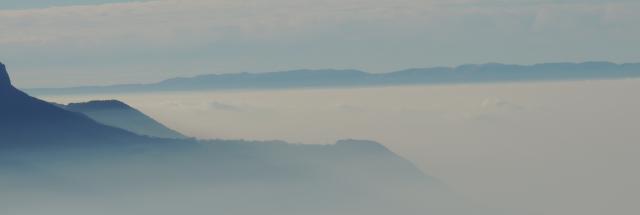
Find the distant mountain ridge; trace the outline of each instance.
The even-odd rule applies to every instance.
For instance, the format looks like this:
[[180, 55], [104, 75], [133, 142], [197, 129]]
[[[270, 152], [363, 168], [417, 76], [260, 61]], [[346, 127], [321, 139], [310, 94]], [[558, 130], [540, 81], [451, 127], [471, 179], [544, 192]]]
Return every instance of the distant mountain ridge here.
[[94, 86], [63, 88], [49, 88], [27, 89], [27, 92], [39, 95], [95, 93], [116, 93], [139, 92], [170, 91], [221, 90], [274, 89], [305, 88], [350, 87], [437, 84], [483, 83], [500, 82], [545, 81], [580, 80], [635, 78], [640, 77], [640, 63], [633, 63], [617, 64], [609, 62], [585, 62], [583, 63], [549, 63], [530, 65], [515, 65], [494, 63], [461, 65], [457, 67], [416, 68], [387, 73], [378, 74], [355, 70], [337, 70], [333, 69], [319, 70], [296, 70], [279, 72], [257, 73], [238, 73], [203, 75], [187, 78], [175, 78], [151, 84], [130, 84], [106, 86]]

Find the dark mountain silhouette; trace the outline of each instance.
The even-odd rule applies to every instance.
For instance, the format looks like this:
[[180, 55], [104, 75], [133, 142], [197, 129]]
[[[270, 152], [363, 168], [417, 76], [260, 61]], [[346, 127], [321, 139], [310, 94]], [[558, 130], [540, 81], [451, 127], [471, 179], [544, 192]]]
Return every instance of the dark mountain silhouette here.
[[127, 130], [137, 134], [155, 137], [166, 138], [183, 139], [187, 137], [171, 129], [160, 123], [136, 109], [120, 101], [114, 100], [108, 100], [104, 101], [91, 101], [83, 103], [71, 103], [67, 105], [58, 105], [58, 106], [70, 111], [81, 113], [100, 123], [111, 126]]
[[606, 62], [586, 62], [584, 63], [549, 63], [524, 66], [493, 63], [476, 65], [464, 65], [456, 67], [418, 68], [380, 74], [375, 74], [354, 70], [300, 70], [264, 73], [245, 73], [210, 75], [203, 75], [190, 78], [175, 78], [152, 84], [136, 84], [105, 86], [97, 86], [66, 88], [53, 88], [31, 89], [26, 91], [39, 95], [52, 94], [102, 93], [169, 91], [216, 90], [259, 89], [312, 88], [337, 87], [385, 86], [398, 85], [441, 84], [533, 81], [587, 80], [604, 79], [635, 78], [640, 77], [640, 64], [617, 64]]
[[143, 142], [150, 142], [145, 138], [119, 128], [111, 127], [98, 123], [82, 114], [68, 111], [44, 101], [32, 97], [24, 93], [12, 86], [5, 65], [0, 63], [0, 99], [2, 102], [0, 105], [0, 136], [2, 139], [0, 145], [4, 146], [8, 145], [29, 147], [37, 145], [41, 147], [48, 146], [64, 147], [66, 145], [89, 143], [96, 145], [101, 144], [109, 144]]
[[13, 86], [11, 84], [10, 78], [6, 69], [6, 67], [4, 64], [0, 63], [0, 89], [1, 89]]
[[[437, 180], [423, 173], [409, 162], [378, 143], [358, 140], [344, 140], [332, 145], [302, 145], [276, 141], [264, 142], [236, 140], [207, 140], [154, 138], [135, 134], [126, 130], [102, 124], [81, 113], [73, 112], [30, 96], [12, 86], [4, 65], [0, 65], [0, 209], [8, 214], [35, 214], [45, 211], [56, 214], [176, 214], [169, 211], [194, 214], [297, 214], [312, 211], [322, 214], [388, 214], [400, 210], [408, 210], [412, 215], [437, 211], [441, 214], [460, 214], [451, 212], [460, 207], [459, 202], [444, 204], [443, 199], [453, 199], [451, 193]], [[122, 103], [108, 101], [69, 105], [70, 109], [90, 110], [124, 108]], [[82, 205], [111, 205], [107, 208], [79, 210]]]

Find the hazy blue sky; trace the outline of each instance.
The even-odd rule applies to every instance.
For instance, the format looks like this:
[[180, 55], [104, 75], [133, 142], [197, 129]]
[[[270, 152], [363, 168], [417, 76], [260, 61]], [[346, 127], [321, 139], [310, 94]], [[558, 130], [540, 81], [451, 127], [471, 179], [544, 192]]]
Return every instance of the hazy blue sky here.
[[8, 65], [15, 83], [21, 87], [68, 86], [130, 82], [149, 82], [171, 77], [208, 73], [255, 72], [307, 68], [351, 68], [380, 72], [409, 68], [491, 62], [527, 64], [542, 62], [604, 60], [619, 62], [637, 62], [640, 57], [640, 12], [640, 1], [540, 0], [507, 1], [503, 0], [248, 0], [168, 0], [146, 1], [102, 0], [25, 1], [5, 0], [0, 3], [0, 60]]
[[0, 9], [31, 9], [52, 7], [61, 6], [86, 5], [99, 4], [113, 3], [122, 2], [133, 2], [136, 0], [3, 0], [1, 6], [0, 4]]

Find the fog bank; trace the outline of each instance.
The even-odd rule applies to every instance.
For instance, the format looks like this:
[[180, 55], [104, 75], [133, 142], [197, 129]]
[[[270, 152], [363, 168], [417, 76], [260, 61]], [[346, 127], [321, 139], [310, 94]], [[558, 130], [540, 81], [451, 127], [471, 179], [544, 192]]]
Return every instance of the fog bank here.
[[392, 87], [378, 88], [215, 92], [161, 93], [50, 97], [44, 99], [61, 103], [114, 98], [125, 102], [184, 134], [200, 138], [251, 139], [265, 140], [276, 139], [306, 143], [331, 143], [344, 138], [372, 139], [381, 142], [399, 154], [417, 163], [422, 170], [440, 179], [481, 206], [516, 214], [632, 214], [637, 211], [634, 200], [640, 198], [640, 174], [637, 170], [640, 134], [637, 130], [640, 126], [640, 80], [607, 81], [431, 86]]

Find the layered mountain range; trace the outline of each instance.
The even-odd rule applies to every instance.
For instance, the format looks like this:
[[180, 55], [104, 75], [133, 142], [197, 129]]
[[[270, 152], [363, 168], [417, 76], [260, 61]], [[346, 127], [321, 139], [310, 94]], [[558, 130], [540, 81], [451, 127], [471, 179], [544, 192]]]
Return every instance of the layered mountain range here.
[[[43, 211], [55, 214], [173, 214], [177, 213], [198, 214], [298, 214], [305, 211], [314, 211], [320, 214], [389, 214], [400, 209], [414, 215], [437, 211], [441, 214], [454, 214], [461, 205], [443, 201], [452, 199], [444, 185], [434, 178], [424, 174], [410, 162], [397, 155], [378, 143], [359, 140], [343, 140], [333, 145], [304, 145], [275, 141], [204, 140], [188, 139], [127, 105], [116, 101], [98, 101], [65, 105], [56, 105], [30, 96], [14, 87], [4, 65], [0, 63], [0, 209], [7, 214], [38, 214]], [[141, 128], [150, 125], [153, 129]]]

